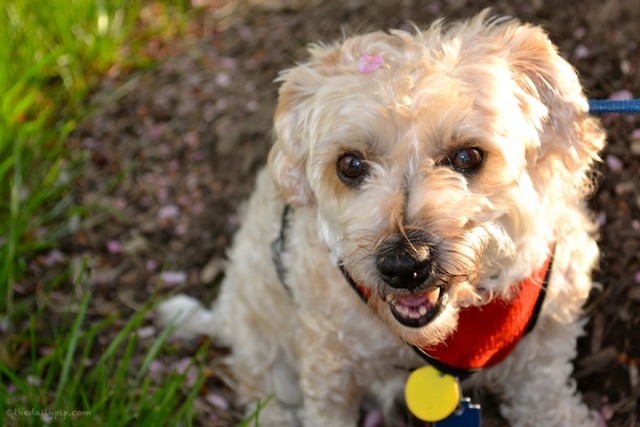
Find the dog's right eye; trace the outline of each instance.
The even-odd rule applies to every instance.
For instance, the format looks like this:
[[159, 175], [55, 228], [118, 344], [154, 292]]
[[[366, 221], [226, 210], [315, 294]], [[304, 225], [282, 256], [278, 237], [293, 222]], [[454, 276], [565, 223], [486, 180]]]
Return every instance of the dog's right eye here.
[[465, 148], [456, 152], [449, 160], [452, 168], [456, 171], [466, 173], [473, 172], [479, 168], [483, 161], [484, 152], [477, 148]]
[[351, 186], [359, 184], [364, 177], [367, 169], [361, 153], [357, 152], [350, 152], [342, 155], [338, 159], [336, 167], [339, 178], [345, 183]]

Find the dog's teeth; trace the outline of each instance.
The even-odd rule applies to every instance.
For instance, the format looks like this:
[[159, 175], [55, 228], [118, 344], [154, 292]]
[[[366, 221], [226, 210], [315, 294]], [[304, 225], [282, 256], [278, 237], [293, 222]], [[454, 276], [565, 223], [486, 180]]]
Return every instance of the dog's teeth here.
[[395, 305], [396, 308], [401, 315], [406, 317], [410, 316], [410, 312], [406, 307]]
[[408, 326], [416, 327], [420, 327], [429, 322], [429, 321], [438, 308], [439, 301], [442, 290], [437, 287], [433, 287], [424, 292], [419, 294], [401, 295], [385, 295], [385, 299], [389, 304], [396, 319]]
[[404, 317], [413, 319], [417, 319], [423, 316], [428, 312], [427, 307], [423, 306], [415, 307], [408, 307], [400, 304], [392, 303], [397, 313]]

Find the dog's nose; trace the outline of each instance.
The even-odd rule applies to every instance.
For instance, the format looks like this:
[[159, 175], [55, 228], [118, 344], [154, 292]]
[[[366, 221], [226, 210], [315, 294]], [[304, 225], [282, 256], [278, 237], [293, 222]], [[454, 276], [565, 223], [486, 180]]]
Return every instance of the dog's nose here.
[[390, 286], [394, 288], [413, 290], [422, 284], [429, 278], [432, 266], [429, 247], [424, 246], [417, 249], [413, 246], [410, 251], [402, 245], [398, 245], [391, 250], [385, 251], [378, 256], [376, 260], [376, 265], [382, 279]]

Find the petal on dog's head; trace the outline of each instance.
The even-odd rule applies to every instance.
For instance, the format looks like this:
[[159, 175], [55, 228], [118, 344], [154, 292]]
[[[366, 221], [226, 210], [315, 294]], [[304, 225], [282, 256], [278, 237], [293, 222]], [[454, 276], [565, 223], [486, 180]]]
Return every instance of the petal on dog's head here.
[[359, 59], [358, 68], [359, 73], [364, 74], [369, 74], [373, 72], [379, 68], [384, 64], [384, 60], [381, 54], [379, 53], [374, 55], [366, 54]]

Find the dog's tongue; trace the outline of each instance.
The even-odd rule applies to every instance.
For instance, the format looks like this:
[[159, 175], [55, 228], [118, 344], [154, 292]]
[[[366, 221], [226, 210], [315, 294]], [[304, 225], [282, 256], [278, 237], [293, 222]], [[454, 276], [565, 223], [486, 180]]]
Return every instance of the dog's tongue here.
[[415, 295], [402, 296], [394, 298], [393, 304], [398, 307], [404, 307], [411, 310], [419, 310], [422, 308], [428, 308], [429, 306], [437, 304], [439, 292], [439, 289], [434, 290], [423, 294]]

